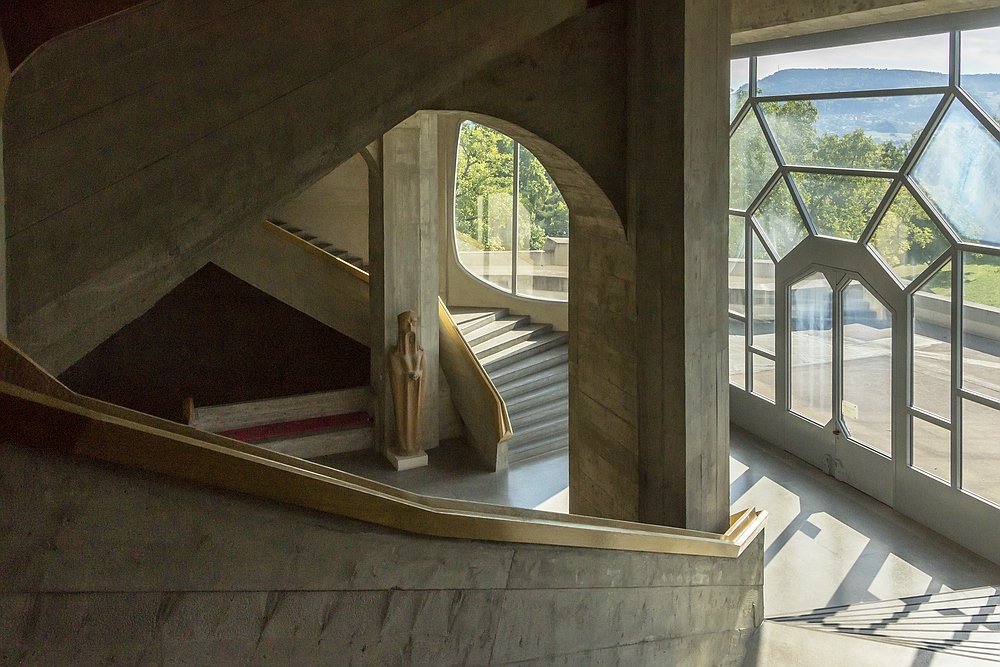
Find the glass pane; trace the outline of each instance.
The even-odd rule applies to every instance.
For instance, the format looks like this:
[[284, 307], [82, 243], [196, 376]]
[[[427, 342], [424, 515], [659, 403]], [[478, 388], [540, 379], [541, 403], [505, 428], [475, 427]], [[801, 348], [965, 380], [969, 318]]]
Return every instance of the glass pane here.
[[728, 272], [729, 311], [745, 315], [746, 292], [745, 259], [745, 227], [746, 223], [744, 217], [730, 216], [729, 221], [729, 249]]
[[765, 351], [774, 353], [775, 310], [775, 265], [766, 251], [756, 232], [752, 235], [753, 249], [753, 273], [752, 277], [753, 305], [753, 315], [751, 333], [751, 341], [754, 346]]
[[752, 355], [753, 367], [753, 393], [773, 403], [775, 402], [775, 363], [765, 357], [755, 354]]
[[981, 394], [1000, 399], [1000, 257], [969, 253], [964, 253], [963, 303], [963, 368], [962, 379], [964, 388]]
[[941, 480], [950, 483], [951, 475], [951, 431], [932, 424], [914, 416], [911, 421], [912, 425], [912, 466]]
[[566, 204], [554, 182], [536, 157], [523, 147], [519, 147], [518, 196], [519, 200], [517, 229], [518, 241], [517, 294], [524, 296], [566, 301], [568, 297], [569, 283], [569, 214]]
[[842, 293], [843, 321], [843, 398], [842, 413], [850, 438], [891, 456], [891, 349], [892, 315], [882, 303], [858, 281], [851, 281]]
[[784, 180], [780, 180], [763, 201], [755, 216], [763, 233], [772, 244], [780, 260], [800, 242], [808, 236], [808, 228], [806, 224], [794, 203], [787, 185]]
[[949, 248], [950, 244], [907, 188], [903, 186], [876, 229], [870, 244], [906, 286]]
[[745, 390], [745, 334], [746, 326], [744, 322], [730, 318], [729, 323], [729, 375], [730, 383]]
[[858, 240], [888, 190], [891, 181], [887, 179], [821, 174], [794, 173], [793, 177], [819, 234], [854, 241]]
[[514, 142], [508, 137], [494, 130], [467, 120], [462, 126], [459, 141], [455, 204], [455, 227], [456, 243], [460, 262], [471, 273], [504, 290], [511, 290], [511, 266], [513, 191], [513, 164]]
[[987, 113], [1000, 123], [1000, 28], [995, 27], [981, 30], [963, 31], [961, 35], [961, 62], [962, 68], [961, 85]]
[[739, 112], [749, 95], [749, 58], [731, 60], [730, 96], [731, 122]]
[[832, 323], [833, 291], [823, 274], [817, 272], [792, 285], [790, 308], [791, 354], [790, 358], [791, 374], [791, 410], [822, 425], [826, 424], [832, 416], [832, 366], [833, 336]]
[[941, 99], [940, 95], [886, 97], [763, 103], [761, 108], [786, 163], [799, 165], [898, 170], [908, 154], [916, 136], [924, 127]]
[[995, 410], [965, 399], [962, 406], [962, 460], [963, 480], [962, 485], [964, 489], [994, 503], [1000, 504], [1000, 429], [1000, 411]]
[[766, 184], [777, 168], [777, 163], [767, 143], [755, 114], [749, 113], [743, 120], [730, 141], [730, 208], [741, 211], [746, 210]]
[[912, 359], [913, 405], [950, 421], [952, 389], [951, 356], [951, 266], [950, 261], [913, 295], [913, 326]]
[[803, 94], [807, 93], [906, 88], [948, 85], [949, 59], [949, 36], [942, 34], [859, 44], [758, 57], [758, 88], [766, 95]]
[[913, 177], [959, 235], [967, 241], [1000, 247], [1000, 181], [1000, 144], [960, 102], [952, 104], [913, 172]]

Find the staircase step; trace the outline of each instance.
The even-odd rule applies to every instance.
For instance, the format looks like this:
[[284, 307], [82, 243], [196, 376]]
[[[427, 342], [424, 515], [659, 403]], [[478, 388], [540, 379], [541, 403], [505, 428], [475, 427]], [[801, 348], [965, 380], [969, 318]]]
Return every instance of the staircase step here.
[[524, 409], [509, 414], [513, 430], [515, 434], [538, 425], [551, 422], [564, 420], [568, 418], [568, 397], [564, 395], [555, 397], [550, 401], [532, 406], [524, 406]]
[[318, 237], [303, 230], [297, 231], [292, 233], [301, 239], [306, 241], [311, 242], [317, 239]]
[[534, 409], [534, 407], [550, 403], [559, 400], [565, 400], [568, 396], [568, 382], [556, 382], [551, 384], [539, 387], [532, 391], [515, 397], [509, 400], [504, 396], [505, 403], [512, 418], [514, 414]]
[[474, 348], [495, 337], [508, 332], [517, 328], [526, 326], [530, 324], [530, 317], [526, 317], [508, 316], [478, 327], [468, 333], [463, 333], [469, 345]]
[[534, 324], [498, 335], [477, 346], [472, 347], [473, 353], [481, 360], [494, 355], [531, 339], [537, 338], [551, 331], [551, 324], [538, 325]]
[[[512, 386], [520, 379], [525, 378], [536, 373], [560, 367], [568, 363], [569, 354], [568, 345], [564, 344], [544, 350], [538, 351], [533, 355], [515, 363], [499, 368], [489, 374], [498, 388]], [[568, 376], [568, 364], [566, 367]]]
[[[557, 354], [555, 358], [560, 359], [555, 365], [544, 366], [539, 370], [522, 375], [512, 376], [504, 376], [503, 380], [497, 380], [496, 387], [503, 398], [508, 403], [520, 396], [554, 384], [562, 383], [568, 385], [568, 364]], [[536, 357], [540, 357], [545, 353], [541, 353]], [[568, 359], [568, 349], [566, 355]]]
[[509, 315], [509, 309], [483, 309], [461, 308], [449, 308], [453, 319], [463, 335], [467, 335], [477, 329]]
[[479, 357], [484, 368], [492, 377], [494, 372], [498, 369], [506, 367], [529, 358], [540, 352], [568, 344], [569, 335], [565, 332], [555, 332], [545, 334], [536, 338], [524, 341], [508, 348], [486, 357]]
[[508, 446], [511, 450], [522, 447], [527, 446], [531, 443], [541, 441], [558, 434], [566, 434], [568, 430], [568, 414], [560, 418], [551, 420], [541, 423], [532, 425], [526, 428], [515, 430], [514, 434], [508, 442]]
[[256, 446], [269, 450], [305, 459], [312, 459], [337, 454], [367, 449], [372, 446], [373, 428], [368, 424], [360, 427], [341, 429], [334, 429], [322, 432], [298, 436], [270, 440], [252, 443]]
[[525, 444], [511, 444], [514, 440], [509, 441], [508, 461], [512, 464], [566, 449], [568, 445], [568, 433], [565, 423], [561, 432], [548, 437], [532, 441]]

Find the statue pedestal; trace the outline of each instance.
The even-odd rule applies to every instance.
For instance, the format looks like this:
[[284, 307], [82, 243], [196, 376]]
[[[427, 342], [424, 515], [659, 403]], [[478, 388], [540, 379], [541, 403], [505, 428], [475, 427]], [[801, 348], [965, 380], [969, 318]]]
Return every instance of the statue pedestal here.
[[391, 451], [386, 451], [386, 457], [393, 465], [397, 471], [403, 471], [423, 467], [428, 465], [428, 456], [422, 449], [419, 453], [409, 456], [400, 456]]

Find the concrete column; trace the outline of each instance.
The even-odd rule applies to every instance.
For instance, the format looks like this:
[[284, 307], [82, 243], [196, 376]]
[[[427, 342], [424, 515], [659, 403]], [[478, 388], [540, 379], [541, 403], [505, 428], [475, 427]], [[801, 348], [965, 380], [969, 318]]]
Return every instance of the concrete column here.
[[[391, 447], [395, 438], [391, 391], [386, 373], [386, 354], [397, 341], [397, 315], [410, 309], [419, 316], [419, 338], [427, 359], [426, 391], [423, 420], [423, 447], [428, 450], [438, 445], [439, 345], [438, 308], [439, 264], [438, 198], [439, 176], [437, 121], [435, 114], [421, 112], [408, 119], [383, 136], [380, 163], [381, 170], [382, 212], [374, 206], [369, 235], [373, 372], [372, 382], [376, 395], [376, 427], [381, 436], [379, 442]], [[370, 203], [378, 199], [378, 190], [373, 189], [369, 196]]]
[[0, 35], [0, 335], [7, 336], [7, 281], [6, 266], [7, 262], [6, 249], [6, 227], [5, 222], [6, 202], [4, 176], [3, 147], [3, 124], [2, 111], [5, 107], [6, 96], [11, 76], [5, 46]]
[[639, 462], [639, 509], [640, 521], [720, 532], [728, 528], [729, 496], [727, 292], [728, 102], [730, 0], [687, 0], [667, 3], [660, 0], [629, 0], [628, 67], [628, 226], [636, 245]]

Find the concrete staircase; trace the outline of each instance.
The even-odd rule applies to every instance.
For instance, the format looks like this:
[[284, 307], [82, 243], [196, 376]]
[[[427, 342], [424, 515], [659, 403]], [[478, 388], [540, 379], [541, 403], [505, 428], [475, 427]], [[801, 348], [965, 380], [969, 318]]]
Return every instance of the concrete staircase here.
[[552, 325], [532, 323], [530, 317], [512, 316], [507, 309], [492, 309], [455, 307], [450, 309], [454, 320], [506, 403], [514, 434], [508, 442], [508, 459], [511, 464], [568, 447], [568, 332], [553, 332]]
[[811, 610], [803, 613], [767, 619], [750, 645], [744, 667], [778, 667], [806, 665], [817, 667], [832, 667], [839, 665], [892, 667], [896, 665], [911, 667], [915, 665], [954, 666], [1000, 664], [1000, 588], [989, 587]]
[[348, 251], [337, 248], [334, 244], [281, 220], [270, 220], [273, 224], [302, 239], [322, 250], [343, 260], [367, 272], [368, 268], [363, 259], [349, 253]]

